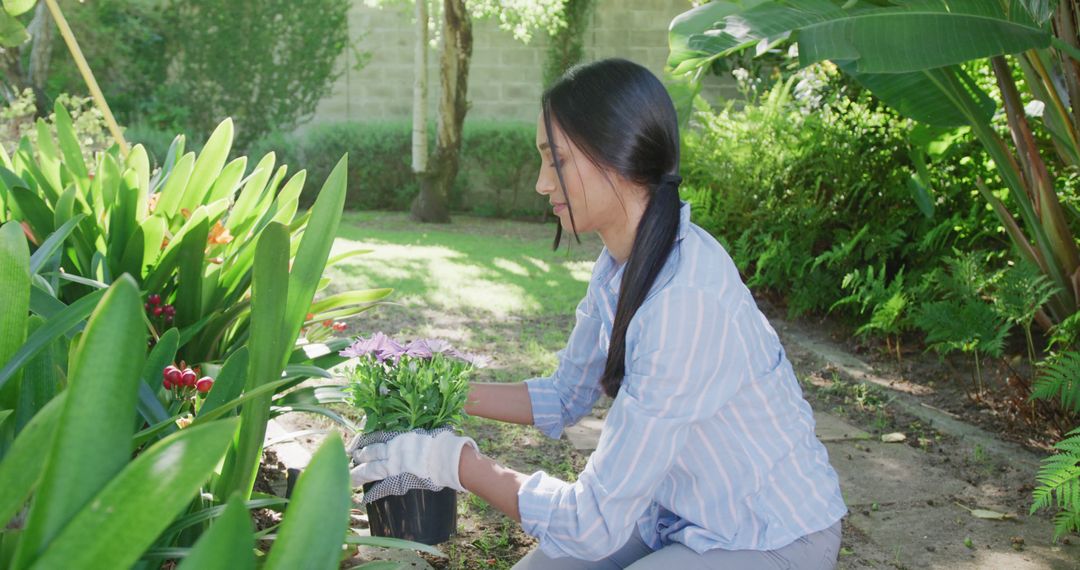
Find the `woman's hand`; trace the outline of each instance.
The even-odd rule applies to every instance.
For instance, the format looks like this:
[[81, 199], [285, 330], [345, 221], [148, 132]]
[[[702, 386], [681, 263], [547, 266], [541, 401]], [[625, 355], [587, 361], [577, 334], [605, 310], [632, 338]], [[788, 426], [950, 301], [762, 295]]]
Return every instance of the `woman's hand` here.
[[459, 491], [465, 490], [459, 479], [459, 468], [462, 449], [469, 446], [476, 450], [476, 444], [472, 438], [457, 436], [447, 430], [434, 436], [416, 432], [411, 432], [398, 435], [388, 442], [372, 444], [351, 452], [356, 466], [350, 471], [354, 487], [404, 473], [410, 473], [419, 477], [429, 479], [438, 486], [454, 488]]

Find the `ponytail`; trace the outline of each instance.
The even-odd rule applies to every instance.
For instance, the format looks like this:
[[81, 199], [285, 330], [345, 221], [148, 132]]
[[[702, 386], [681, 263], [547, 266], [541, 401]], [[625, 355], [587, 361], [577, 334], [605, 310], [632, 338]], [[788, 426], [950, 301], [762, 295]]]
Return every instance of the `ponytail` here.
[[672, 250], [678, 233], [680, 203], [678, 188], [682, 178], [677, 175], [665, 174], [652, 194], [637, 229], [632, 248], [621, 280], [619, 296], [611, 333], [605, 367], [601, 380], [605, 394], [613, 398], [618, 394], [625, 371], [626, 335], [630, 322], [646, 297]]

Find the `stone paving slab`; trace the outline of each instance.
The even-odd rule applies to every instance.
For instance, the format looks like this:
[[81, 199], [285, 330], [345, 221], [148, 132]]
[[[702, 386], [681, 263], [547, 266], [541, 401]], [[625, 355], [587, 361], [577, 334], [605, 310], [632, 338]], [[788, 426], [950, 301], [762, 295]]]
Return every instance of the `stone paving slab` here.
[[605, 421], [590, 415], [587, 415], [576, 424], [565, 428], [564, 433], [576, 450], [587, 453], [596, 450], [601, 432]]
[[[1053, 528], [1049, 521], [1023, 517], [1018, 520], [996, 521], [975, 518], [957, 505], [942, 504], [894, 508], [884, 506], [868, 515], [852, 511], [846, 523], [856, 527], [890, 555], [892, 561], [906, 568], [938, 568], [951, 570], [1000, 569], [1018, 570], [1073, 569], [1080, 567], [1080, 545], [1053, 545], [1048, 542]], [[1025, 540], [1022, 549], [1018, 551], [1012, 548], [1012, 537], [1021, 537]], [[965, 538], [971, 538], [971, 548], [965, 545]]]
[[971, 486], [967, 483], [957, 479], [939, 468], [927, 464], [921, 452], [903, 444], [888, 444], [870, 440], [851, 442], [826, 442], [830, 462], [839, 475], [841, 490], [847, 504], [852, 510], [875, 503], [883, 504], [922, 501], [956, 495]]
[[865, 440], [873, 438], [870, 434], [846, 422], [831, 414], [819, 412], [814, 412], [815, 425], [815, 431], [817, 436], [822, 442], [826, 442], [850, 440]]

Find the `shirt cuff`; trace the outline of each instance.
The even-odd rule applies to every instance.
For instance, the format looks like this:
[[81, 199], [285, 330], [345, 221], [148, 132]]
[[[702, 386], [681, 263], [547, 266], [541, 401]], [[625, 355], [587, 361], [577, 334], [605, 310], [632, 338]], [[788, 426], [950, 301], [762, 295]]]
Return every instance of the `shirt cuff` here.
[[529, 379], [525, 381], [530, 399], [534, 426], [547, 436], [553, 439], [558, 439], [564, 427], [563, 423], [561, 399], [555, 387], [553, 379], [549, 377], [542, 377]]
[[[568, 484], [539, 470], [530, 476], [522, 485], [518, 492], [518, 505], [522, 528], [528, 534], [539, 539], [542, 546], [551, 541], [544, 540], [550, 522], [552, 509], [559, 493]], [[557, 553], [556, 556], [565, 554]]]

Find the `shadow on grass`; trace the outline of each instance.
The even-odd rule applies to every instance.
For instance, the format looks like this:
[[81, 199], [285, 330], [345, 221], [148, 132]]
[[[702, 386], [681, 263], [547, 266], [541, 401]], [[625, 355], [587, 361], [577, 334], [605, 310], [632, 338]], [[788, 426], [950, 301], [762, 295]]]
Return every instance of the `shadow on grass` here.
[[332, 292], [357, 288], [390, 287], [396, 289], [390, 300], [407, 306], [473, 314], [485, 312], [496, 318], [510, 315], [529, 316], [562, 314], [572, 316], [575, 307], [585, 293], [594, 261], [603, 245], [596, 236], [582, 236], [583, 244], [570, 250], [550, 251], [552, 226], [460, 216], [449, 226], [411, 224], [403, 213], [379, 213], [376, 221], [371, 211], [345, 216], [334, 246], [334, 254], [355, 249], [372, 249], [371, 253], [343, 261], [330, 270]]

